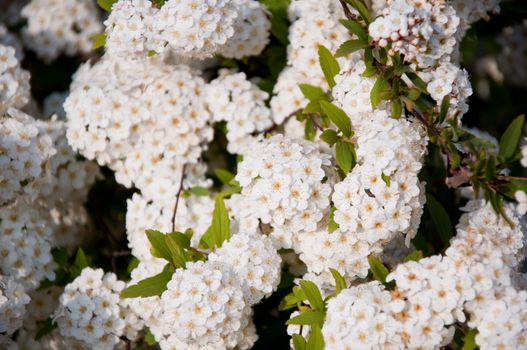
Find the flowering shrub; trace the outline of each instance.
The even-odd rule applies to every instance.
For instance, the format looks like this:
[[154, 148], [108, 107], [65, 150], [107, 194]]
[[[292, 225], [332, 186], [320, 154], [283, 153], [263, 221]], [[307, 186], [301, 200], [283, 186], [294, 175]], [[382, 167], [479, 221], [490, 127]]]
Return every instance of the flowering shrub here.
[[249, 349], [290, 348], [295, 350], [374, 349], [527, 349], [527, 279], [526, 275], [527, 143], [523, 137], [527, 67], [526, 5], [520, 0], [150, 0], [6, 0], [0, 3], [0, 349]]

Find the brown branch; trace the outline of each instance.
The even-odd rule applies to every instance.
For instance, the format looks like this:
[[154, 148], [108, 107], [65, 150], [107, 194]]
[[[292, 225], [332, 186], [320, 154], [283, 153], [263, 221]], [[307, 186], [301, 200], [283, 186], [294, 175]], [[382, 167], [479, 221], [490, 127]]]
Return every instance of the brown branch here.
[[322, 132], [324, 132], [324, 128], [318, 123], [318, 121], [314, 118], [318, 116], [318, 113], [306, 113], [306, 116], [309, 117], [312, 122], [313, 122], [314, 126]]
[[343, 9], [344, 13], [346, 17], [347, 18], [351, 20], [356, 20], [356, 18], [351, 12], [344, 0], [340, 0], [340, 3]]
[[175, 205], [173, 210], [172, 221], [171, 219], [172, 225], [172, 232], [176, 231], [175, 230], [175, 223], [176, 215], [180, 197], [183, 187], [183, 183], [185, 176], [186, 164], [184, 164], [181, 173], [181, 177], [178, 191], [177, 193]]
[[512, 176], [498, 175], [496, 178], [499, 180], [509, 181], [513, 180], [520, 181], [527, 181], [527, 177]]

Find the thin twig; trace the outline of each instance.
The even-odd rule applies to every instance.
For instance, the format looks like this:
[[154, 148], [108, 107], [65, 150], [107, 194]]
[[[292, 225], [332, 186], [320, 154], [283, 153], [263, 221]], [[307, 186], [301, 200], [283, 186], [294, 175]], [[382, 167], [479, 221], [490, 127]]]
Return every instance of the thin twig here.
[[505, 180], [505, 181], [509, 180], [526, 181], [527, 181], [527, 177], [511, 176], [499, 175], [498, 174], [497, 179], [501, 180]]
[[310, 119], [313, 123], [316, 128], [323, 132], [324, 132], [324, 129], [318, 122], [315, 118], [316, 117], [319, 115], [315, 113], [306, 113], [306, 114]]
[[271, 127], [263, 131], [264, 134], [269, 133], [274, 131], [279, 127], [284, 124], [291, 118], [297, 115], [303, 111], [303, 108], [299, 108], [288, 115], [286, 116], [282, 122], [282, 123], [272, 125]]
[[340, 3], [343, 8], [344, 13], [347, 18], [351, 20], [355, 20], [356, 19], [354, 15], [351, 12], [344, 0], [340, 0]]
[[176, 231], [175, 230], [175, 222], [176, 216], [179, 200], [183, 187], [183, 183], [185, 175], [186, 165], [187, 164], [185, 164], [182, 169], [180, 182], [179, 187], [176, 198], [176, 200], [173, 212], [172, 219], [172, 232]]

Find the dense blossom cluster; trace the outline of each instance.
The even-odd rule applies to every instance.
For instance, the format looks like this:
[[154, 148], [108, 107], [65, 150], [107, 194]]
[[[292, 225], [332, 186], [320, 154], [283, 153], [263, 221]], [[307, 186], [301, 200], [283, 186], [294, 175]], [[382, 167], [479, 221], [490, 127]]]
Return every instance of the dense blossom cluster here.
[[[55, 59], [62, 53], [72, 56], [76, 54], [89, 52], [92, 47], [91, 38], [103, 30], [98, 14], [96, 4], [89, 0], [33, 0], [20, 11], [22, 15], [27, 21], [27, 26], [23, 31], [24, 44], [36, 52], [38, 56], [49, 62]], [[53, 12], [53, 16], [48, 15]]]
[[61, 296], [59, 305], [54, 314], [54, 319], [59, 326], [61, 335], [81, 342], [85, 347], [101, 349], [113, 349], [119, 342], [124, 329], [124, 321], [120, 315], [121, 309], [119, 293], [124, 287], [124, 282], [118, 281], [113, 273], [105, 273], [100, 269], [94, 270], [90, 268], [85, 268], [79, 277], [65, 287], [64, 292]]
[[[30, 300], [29, 296], [25, 292], [23, 286], [13, 280], [15, 279], [0, 274], [0, 334], [7, 334], [9, 335], [13, 333], [22, 326], [22, 322], [26, 309], [27, 304], [29, 304]], [[0, 338], [0, 340], [0, 346], [2, 343]]]
[[252, 133], [261, 132], [273, 125], [269, 108], [265, 104], [269, 94], [261, 90], [253, 83], [247, 79], [245, 73], [233, 73], [226, 70], [219, 71], [219, 77], [213, 80], [207, 87], [207, 100], [210, 111], [215, 121], [227, 121], [227, 132], [226, 136], [229, 143], [227, 147], [228, 151], [232, 153], [243, 153], [250, 143]]
[[184, 163], [195, 163], [200, 156], [204, 143], [212, 138], [212, 129], [209, 125], [210, 115], [203, 96], [205, 83], [196, 73], [186, 66], [181, 65], [175, 66], [167, 65], [158, 57], [143, 61], [131, 61], [121, 60], [111, 56], [106, 56], [93, 66], [87, 65], [82, 66], [76, 75], [71, 92], [64, 105], [68, 120], [68, 140], [73, 148], [89, 159], [95, 159], [100, 165], [106, 165], [115, 170], [117, 181], [129, 187], [133, 184], [148, 196], [164, 196], [174, 199], [179, 188], [174, 174], [181, 174]]
[[243, 189], [242, 193], [246, 200], [246, 205], [239, 214], [240, 218], [248, 217], [254, 220], [258, 220], [273, 227], [272, 237], [277, 240], [277, 244], [287, 247], [291, 247], [293, 235], [305, 231], [313, 231], [322, 219], [325, 212], [329, 211], [329, 198], [333, 174], [330, 168], [331, 162], [329, 156], [318, 151], [316, 145], [301, 139], [291, 139], [278, 134], [269, 138], [253, 143], [244, 155], [243, 161], [239, 163], [236, 177]]
[[13, 47], [0, 44], [0, 114], [4, 114], [9, 107], [19, 108], [25, 105], [29, 99], [29, 73], [22, 69], [16, 55], [16, 51]]
[[508, 226], [493, 210], [491, 206], [475, 200], [467, 205], [468, 213], [463, 215], [458, 226], [458, 235], [453, 238], [445, 256], [434, 256], [401, 264], [386, 279], [396, 283], [396, 289], [389, 294], [377, 281], [345, 290], [328, 303], [328, 317], [323, 330], [328, 349], [344, 349], [352, 344], [361, 344], [361, 348], [438, 348], [451, 342], [454, 332], [453, 324], [457, 321], [462, 322], [468, 321], [468, 325], [479, 330], [475, 340], [481, 349], [512, 348], [524, 348], [526, 339], [527, 327], [524, 320], [527, 309], [527, 293], [514, 289], [511, 279], [511, 268], [518, 264], [525, 238], [522, 232], [523, 227], [511, 208], [507, 208], [507, 214], [513, 221], [514, 226]]
[[430, 67], [451, 54], [456, 44], [455, 34], [460, 21], [454, 8], [443, 0], [435, 0], [427, 2], [416, 0], [394, 0], [383, 10], [382, 15], [370, 24], [369, 33], [382, 48], [391, 45], [391, 54], [401, 53], [407, 61], [416, 61], [421, 68]]

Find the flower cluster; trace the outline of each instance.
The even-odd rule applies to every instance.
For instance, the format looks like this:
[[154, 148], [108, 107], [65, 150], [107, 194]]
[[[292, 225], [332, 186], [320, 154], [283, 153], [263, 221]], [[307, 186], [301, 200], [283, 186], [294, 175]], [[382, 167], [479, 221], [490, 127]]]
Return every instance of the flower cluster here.
[[0, 44], [0, 115], [5, 113], [9, 107], [20, 108], [28, 102], [29, 98], [29, 73], [22, 69], [16, 55], [16, 51], [13, 47]]
[[253, 83], [247, 79], [245, 73], [233, 73], [227, 70], [223, 70], [219, 72], [219, 77], [213, 80], [207, 87], [206, 93], [209, 109], [215, 121], [227, 121], [227, 133], [226, 135], [228, 142], [227, 148], [229, 152], [242, 154], [249, 145], [251, 141], [250, 134], [263, 131], [273, 125], [269, 108], [265, 104], [269, 94], [261, 90]]
[[22, 195], [26, 195], [34, 199], [38, 191], [38, 187], [44, 180], [43, 178], [51, 156], [56, 152], [51, 138], [39, 131], [38, 125], [34, 119], [19, 110], [11, 108], [4, 115], [0, 115], [0, 154], [0, 206], [11, 203]]
[[[10, 335], [22, 326], [23, 319], [26, 311], [26, 307], [30, 300], [29, 296], [25, 292], [23, 286], [16, 282], [14, 279], [0, 274], [0, 334], [6, 334]], [[0, 345], [2, 344], [0, 338]]]
[[72, 90], [64, 105], [68, 120], [68, 140], [73, 148], [89, 159], [95, 159], [100, 165], [107, 165], [116, 171], [116, 180], [129, 188], [133, 183], [146, 196], [164, 195], [168, 198], [175, 198], [179, 185], [173, 174], [181, 173], [185, 163], [194, 163], [199, 158], [205, 143], [212, 138], [212, 129], [209, 125], [210, 115], [203, 96], [205, 83], [196, 73], [186, 66], [181, 65], [177, 66], [167, 65], [158, 57], [143, 61], [127, 61], [110, 56], [106, 56], [94, 66], [85, 65], [80, 68], [72, 85]]
[[167, 286], [167, 290], [161, 295], [160, 309], [163, 313], [159, 314], [160, 324], [159, 334], [155, 334], [157, 339], [160, 335], [165, 337], [165, 341], [172, 343], [174, 347], [202, 348], [211, 347], [217, 349], [224, 348], [234, 348], [243, 337], [243, 329], [248, 323], [248, 317], [251, 311], [244, 299], [243, 291], [239, 287], [239, 282], [236, 275], [231, 268], [217, 262], [195, 262], [187, 264], [186, 268], [176, 270]]
[[234, 0], [234, 3], [237, 8], [238, 14], [233, 23], [234, 35], [219, 49], [219, 53], [224, 56], [230, 58], [241, 59], [248, 56], [255, 56], [261, 53], [269, 41], [269, 33], [271, 24], [264, 6], [260, 2], [252, 0]]
[[208, 261], [221, 263], [231, 267], [242, 283], [242, 288], [246, 302], [250, 305], [255, 304], [265, 297], [270, 296], [277, 286], [280, 281], [280, 272], [281, 260], [275, 249], [271, 240], [262, 234], [250, 235], [240, 233], [235, 235], [212, 253], [208, 257]]
[[457, 14], [460, 19], [463, 30], [462, 34], [464, 34], [464, 30], [469, 27], [472, 23], [476, 22], [482, 19], [489, 20], [489, 13], [496, 14], [500, 12], [499, 4], [501, 0], [485, 0], [481, 1], [459, 0], [452, 0], [451, 3], [452, 7], [455, 9]]
[[440, 0], [427, 1], [415, 0], [394, 0], [382, 11], [382, 15], [369, 24], [369, 33], [382, 48], [391, 45], [389, 52], [393, 54], [398, 53], [404, 55], [405, 60], [417, 62], [419, 66], [423, 68], [433, 66], [441, 60], [451, 55], [457, 42], [455, 36], [460, 20], [452, 6], [444, 1]]
[[[307, 101], [302, 95], [298, 87], [298, 83], [307, 83], [319, 86], [327, 86], [323, 73], [319, 66], [318, 49], [322, 44], [333, 53], [341, 43], [351, 38], [349, 33], [338, 21], [345, 18], [343, 11], [338, 2], [327, 0], [322, 1], [312, 0], [296, 0], [291, 2], [288, 12], [289, 18], [292, 23], [289, 30], [288, 65], [279, 75], [278, 81], [273, 90], [274, 96], [271, 101], [273, 117], [276, 123], [282, 123], [287, 116], [299, 108], [304, 107]], [[338, 59], [342, 67], [352, 67], [356, 61], [356, 55], [351, 55]]]
[[[144, 57], [149, 51], [162, 52], [167, 49], [174, 51], [178, 55], [197, 58], [206, 58], [221, 50], [230, 38], [234, 36], [235, 30], [245, 28], [236, 22], [243, 8], [243, 18], [250, 20], [251, 14], [247, 14], [251, 5], [247, 6], [246, 1], [224, 0], [190, 1], [170, 0], [165, 2], [161, 8], [154, 7], [148, 0], [120, 0], [113, 5], [109, 18], [105, 22], [107, 39], [107, 50], [121, 56]], [[254, 38], [246, 38], [250, 43]], [[238, 45], [244, 39], [238, 39]], [[226, 52], [231, 52], [229, 47]], [[267, 23], [257, 21], [256, 23]]]
[[120, 337], [123, 333], [125, 324], [120, 315], [121, 309], [119, 293], [124, 287], [124, 282], [118, 281], [113, 273], [105, 273], [100, 269], [85, 268], [79, 277], [65, 287], [64, 292], [61, 296], [59, 305], [54, 314], [54, 319], [58, 324], [61, 335], [67, 338], [73, 338], [74, 342], [81, 342], [85, 347], [101, 349], [113, 349], [120, 341]]
[[316, 229], [317, 225], [329, 209], [329, 196], [331, 192], [331, 183], [334, 175], [330, 169], [331, 162], [329, 156], [318, 151], [316, 145], [302, 139], [290, 139], [281, 135], [277, 135], [253, 143], [244, 155], [243, 161], [238, 164], [238, 173], [236, 177], [243, 189], [241, 194], [249, 199], [246, 203], [247, 207], [238, 215], [242, 218], [247, 217], [269, 224], [274, 228], [272, 235], [279, 245], [291, 247], [293, 235], [305, 231], [311, 231]]
[[91, 37], [103, 31], [103, 27], [98, 15], [96, 4], [89, 0], [32, 0], [22, 9], [21, 14], [27, 21], [27, 26], [23, 31], [24, 44], [35, 51], [39, 57], [48, 62], [52, 61], [64, 53], [71, 56], [81, 53], [88, 53], [92, 47]]
[[[518, 254], [522, 252], [524, 238], [521, 225], [511, 208], [505, 209], [515, 226], [508, 226], [496, 214], [490, 205], [475, 200], [467, 206], [469, 213], [463, 215], [458, 226], [458, 235], [453, 238], [445, 256], [434, 256], [401, 264], [388, 276], [387, 281], [394, 281], [397, 287], [390, 294], [377, 282], [352, 287], [342, 292], [328, 303], [328, 314], [323, 330], [328, 349], [343, 349], [352, 344], [361, 344], [361, 348], [438, 348], [450, 343], [454, 334], [453, 324], [457, 321], [479, 330], [476, 340], [481, 349], [512, 348], [521, 348], [525, 346], [527, 299], [527, 292], [515, 290], [512, 284], [510, 268], [518, 263]], [[364, 332], [370, 328], [374, 332]]]

